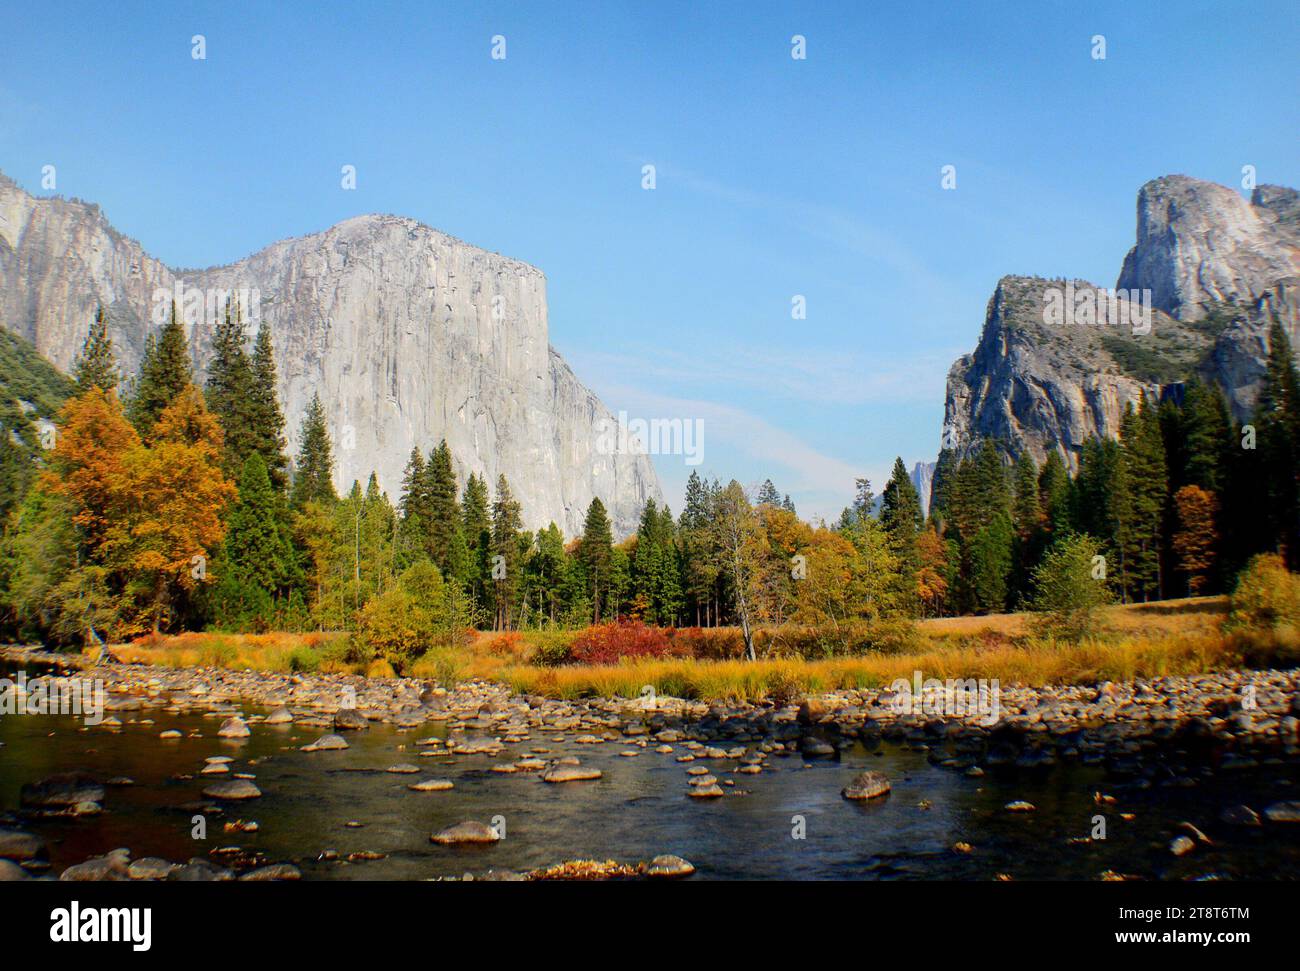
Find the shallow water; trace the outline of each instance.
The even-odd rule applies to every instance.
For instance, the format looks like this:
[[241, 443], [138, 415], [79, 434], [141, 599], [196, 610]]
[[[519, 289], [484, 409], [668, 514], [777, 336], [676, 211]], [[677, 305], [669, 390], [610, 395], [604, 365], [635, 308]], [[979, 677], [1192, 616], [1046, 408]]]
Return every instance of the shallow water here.
[[[347, 751], [303, 753], [298, 748], [322, 733], [306, 726], [253, 724], [249, 740], [217, 739], [220, 718], [124, 712], [122, 729], [85, 728], [77, 718], [58, 716], [0, 716], [0, 810], [18, 811], [21, 784], [73, 768], [134, 779], [133, 786], [109, 787], [101, 816], [24, 822], [48, 840], [53, 872], [118, 847], [179, 862], [231, 845], [300, 865], [307, 879], [428, 879], [501, 869], [525, 870], [577, 858], [633, 862], [672, 852], [693, 861], [701, 879], [990, 879], [1004, 873], [1018, 879], [1095, 879], [1106, 869], [1151, 878], [1300, 878], [1300, 825], [1236, 829], [1217, 823], [1221, 808], [1243, 802], [1260, 811], [1271, 801], [1300, 798], [1300, 779], [1294, 766], [1270, 766], [1200, 779], [1192, 789], [1109, 780], [1101, 767], [1066, 763], [1045, 774], [973, 777], [929, 764], [925, 752], [886, 744], [871, 752], [858, 745], [831, 759], [770, 756], [762, 775], [737, 775], [735, 760], [700, 760], [686, 765], [648, 746], [634, 759], [619, 756], [631, 740], [593, 745], [553, 742], [549, 731], [492, 755], [422, 757], [414, 741], [446, 731], [438, 722], [407, 732], [376, 724], [363, 733], [347, 733]], [[264, 795], [258, 800], [224, 804], [225, 815], [209, 817], [207, 840], [192, 839], [191, 813], [175, 808], [200, 799], [204, 784], [232, 776], [199, 779], [205, 756], [230, 755], [232, 772], [252, 772]], [[489, 770], [529, 752], [540, 746], [603, 769], [603, 779], [547, 785], [535, 773], [497, 774]], [[444, 847], [429, 842], [431, 832], [466, 819], [489, 822], [504, 816], [506, 839], [487, 847]], [[840, 788], [865, 767], [883, 771], [894, 783], [889, 797], [863, 804], [841, 799]], [[706, 765], [729, 792], [724, 798], [702, 802], [686, 797], [689, 765]], [[1192, 821], [1215, 841], [1180, 859], [1167, 850], [1181, 820]], [[383, 852], [380, 861], [318, 862], [323, 850]], [[424, 777], [452, 778], [454, 790], [414, 793], [405, 786]], [[1089, 834], [1099, 813], [1107, 817], [1107, 840], [1070, 843]], [[259, 833], [223, 833], [224, 820], [257, 820]], [[405, 761], [420, 766], [419, 776], [386, 773], [385, 767]], [[1033, 813], [1008, 813], [1004, 804], [1023, 798], [1038, 807]], [[163, 741], [157, 735], [168, 727], [205, 737]], [[1099, 809], [1092, 799], [1098, 789], [1116, 797], [1118, 804]], [[968, 855], [951, 849], [959, 840], [974, 846]], [[801, 816], [807, 838], [793, 838]]]

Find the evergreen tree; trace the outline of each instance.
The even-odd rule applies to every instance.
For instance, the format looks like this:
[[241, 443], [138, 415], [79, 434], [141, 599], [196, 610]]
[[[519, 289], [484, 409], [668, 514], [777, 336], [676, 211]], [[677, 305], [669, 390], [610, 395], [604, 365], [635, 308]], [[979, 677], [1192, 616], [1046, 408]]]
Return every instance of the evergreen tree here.
[[1114, 495], [1118, 530], [1117, 536], [1121, 557], [1121, 582], [1127, 599], [1140, 599], [1144, 602], [1161, 596], [1161, 561], [1166, 509], [1169, 498], [1164, 446], [1155, 411], [1143, 393], [1136, 413], [1129, 405], [1121, 424], [1120, 460]]
[[193, 369], [184, 329], [178, 317], [177, 307], [173, 302], [170, 318], [156, 337], [152, 335], [147, 339], [145, 351], [131, 401], [128, 417], [141, 435], [147, 438], [161, 415], [192, 382]]
[[1269, 330], [1269, 355], [1254, 417], [1259, 455], [1257, 461], [1262, 477], [1261, 487], [1267, 502], [1262, 519], [1271, 541], [1266, 548], [1283, 554], [1289, 569], [1300, 570], [1300, 482], [1296, 479], [1300, 471], [1300, 373], [1295, 364], [1289, 339], [1281, 323], [1274, 319]]
[[504, 475], [499, 475], [492, 513], [491, 539], [493, 560], [492, 573], [496, 618], [496, 630], [509, 630], [513, 625], [512, 619], [521, 580], [521, 552], [518, 533], [521, 527], [520, 505], [513, 497]]
[[1039, 507], [1042, 512], [1048, 532], [1053, 536], [1060, 535], [1068, 529], [1070, 524], [1069, 500], [1070, 496], [1070, 479], [1069, 474], [1058, 450], [1053, 448], [1048, 453], [1038, 479]]
[[757, 498], [757, 505], [779, 506], [781, 501], [780, 496], [770, 478], [765, 480], [759, 490]]
[[900, 456], [895, 462], [890, 479], [882, 493], [880, 521], [887, 534], [898, 565], [898, 603], [909, 613], [914, 613], [916, 606], [916, 575], [920, 565], [916, 542], [918, 531], [923, 521], [918, 496]]
[[488, 489], [484, 479], [472, 472], [467, 480], [462, 499], [462, 532], [466, 545], [466, 576], [468, 592], [476, 604], [485, 610], [491, 606], [490, 578], [491, 526]]
[[256, 337], [252, 359], [251, 420], [252, 445], [264, 458], [272, 484], [278, 492], [284, 493], [289, 484], [288, 463], [284, 433], [285, 421], [278, 397], [276, 368], [270, 327], [264, 321], [260, 326]]
[[1013, 560], [1014, 564], [1011, 582], [1012, 590], [1007, 601], [1013, 605], [1020, 599], [1028, 597], [1031, 572], [1041, 555], [1045, 544], [1044, 520], [1039, 490], [1039, 471], [1031, 455], [1022, 451], [1014, 466], [1012, 518], [1015, 535]]
[[613, 580], [611, 567], [613, 559], [612, 532], [606, 509], [599, 497], [595, 497], [589, 506], [584, 525], [584, 530], [578, 552], [578, 558], [584, 571], [586, 580], [586, 592], [592, 606], [594, 621], [599, 621], [608, 607]]
[[338, 500], [332, 481], [333, 465], [330, 439], [323, 408], [318, 395], [314, 395], [302, 422], [300, 434], [300, 446], [295, 466], [292, 493], [292, 507], [300, 512], [308, 502], [315, 501], [331, 504]]
[[108, 332], [107, 319], [104, 307], [100, 303], [81, 352], [74, 365], [75, 394], [81, 394], [95, 386], [109, 391], [116, 389], [119, 379], [111, 338]]
[[941, 522], [947, 519], [949, 507], [949, 497], [955, 475], [960, 462], [955, 451], [949, 448], [943, 448], [939, 453], [931, 483], [930, 517]]
[[213, 338], [213, 353], [204, 390], [207, 407], [220, 421], [224, 434], [223, 469], [230, 478], [238, 478], [250, 453], [254, 450], [253, 405], [252, 395], [253, 375], [251, 363], [244, 346], [244, 327], [238, 306], [227, 304], [223, 320], [217, 325]]
[[457, 502], [457, 486], [449, 447], [444, 439], [431, 453], [425, 467], [425, 487], [428, 505], [427, 533], [429, 554], [444, 576], [461, 578], [465, 572], [465, 543], [461, 528], [461, 511]]
[[263, 626], [271, 622], [271, 604], [285, 593], [296, 572], [290, 536], [282, 521], [278, 500], [262, 456], [255, 450], [246, 458], [239, 481], [237, 498], [228, 515], [224, 554], [216, 597], [219, 611], [225, 620], [245, 627], [251, 623]]

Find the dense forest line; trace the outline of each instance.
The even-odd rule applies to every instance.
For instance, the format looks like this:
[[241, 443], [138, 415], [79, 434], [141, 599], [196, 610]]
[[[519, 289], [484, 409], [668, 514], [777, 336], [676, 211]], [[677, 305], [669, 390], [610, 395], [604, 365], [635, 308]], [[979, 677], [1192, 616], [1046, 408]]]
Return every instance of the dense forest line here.
[[928, 518], [900, 459], [877, 501], [869, 481], [858, 480], [855, 501], [833, 524], [804, 522], [769, 480], [751, 496], [739, 483], [690, 477], [681, 515], [649, 502], [634, 536], [615, 544], [604, 505], [593, 499], [580, 537], [566, 538], [556, 525], [528, 532], [504, 476], [491, 485], [472, 473], [460, 489], [447, 443], [411, 454], [396, 504], [380, 489], [375, 476], [338, 497], [331, 480], [333, 443], [318, 399], [303, 420], [296, 457], [287, 456], [270, 331], [262, 326], [249, 347], [239, 306], [227, 307], [203, 388], [195, 386], [190, 350], [176, 312], [148, 341], [139, 372], [123, 390], [103, 312], [95, 317], [68, 388], [47, 376], [31, 393], [50, 411], [50, 393], [65, 399], [47, 449], [33, 448], [29, 428], [3, 436], [4, 532], [0, 542], [0, 624], [4, 637], [78, 645], [92, 637], [119, 641], [158, 630], [343, 630], [400, 661], [464, 637], [471, 628], [577, 627], [623, 617], [663, 626], [740, 626], [752, 657], [755, 630], [789, 623], [821, 629], [831, 641], [862, 621], [1000, 611], [1031, 605], [1064, 577], [1092, 587], [1089, 597], [1141, 601], [1226, 590], [1253, 554], [1280, 551], [1294, 570], [1300, 557], [1300, 382], [1285, 332], [1273, 324], [1268, 368], [1252, 423], [1235, 423], [1219, 390], [1192, 380], [1179, 395], [1127, 409], [1118, 441], [1089, 441], [1073, 476], [1055, 451], [1040, 468], [1024, 453], [1013, 461], [1002, 443], [987, 441], [939, 457]]

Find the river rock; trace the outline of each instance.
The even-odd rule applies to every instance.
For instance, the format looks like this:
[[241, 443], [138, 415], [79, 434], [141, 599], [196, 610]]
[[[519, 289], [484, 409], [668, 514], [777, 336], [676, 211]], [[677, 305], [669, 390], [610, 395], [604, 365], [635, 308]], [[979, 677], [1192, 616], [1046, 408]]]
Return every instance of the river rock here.
[[262, 797], [262, 791], [251, 781], [242, 779], [233, 779], [212, 784], [202, 790], [202, 794], [210, 798], [229, 800], [244, 800]]
[[1272, 804], [1265, 808], [1264, 815], [1267, 820], [1272, 823], [1295, 823], [1300, 822], [1300, 801], [1285, 801]]
[[724, 792], [716, 783], [708, 786], [690, 787], [687, 794], [692, 798], [699, 799], [710, 799], [724, 796]]
[[268, 714], [263, 723], [269, 725], [291, 724], [294, 718], [288, 708], [283, 707], [279, 707]]
[[37, 782], [24, 784], [19, 797], [23, 806], [41, 808], [68, 808], [84, 803], [99, 803], [105, 798], [105, 788], [86, 772], [75, 771], [53, 775]]
[[151, 857], [132, 862], [128, 869], [130, 878], [134, 880], [165, 880], [175, 868], [175, 864], [161, 858]]
[[46, 842], [38, 836], [21, 830], [6, 828], [0, 828], [0, 859], [6, 859], [16, 861], [22, 861], [43, 857], [46, 853]]
[[557, 765], [546, 770], [541, 777], [543, 781], [550, 783], [557, 783], [575, 781], [593, 780], [601, 778], [602, 772], [594, 767], [569, 765]]
[[348, 743], [340, 736], [336, 734], [328, 734], [323, 735], [314, 742], [302, 747], [302, 751], [308, 752], [341, 750], [349, 748]]
[[1036, 807], [1031, 803], [1023, 800], [1018, 800], [1007, 803], [1004, 807], [1006, 811], [1020, 813], [1036, 811]]
[[130, 879], [127, 861], [123, 854], [113, 853], [102, 857], [97, 857], [69, 867], [62, 872], [59, 879], [66, 882], [117, 881], [124, 881]]
[[334, 730], [339, 731], [355, 731], [368, 729], [368, 719], [355, 709], [346, 708], [338, 710], [334, 717]]
[[804, 736], [799, 743], [799, 749], [803, 755], [810, 757], [830, 756], [835, 754], [835, 748], [827, 742], [812, 736]]
[[842, 796], [847, 799], [854, 800], [867, 800], [884, 796], [889, 794], [891, 790], [891, 784], [889, 780], [883, 773], [873, 770], [867, 770], [858, 775], [852, 782], [842, 790]]
[[302, 873], [294, 864], [280, 863], [266, 866], [256, 869], [242, 875], [238, 879], [245, 882], [292, 881], [301, 880]]
[[418, 766], [407, 763], [403, 763], [390, 766], [384, 771], [394, 774], [417, 774], [420, 770]]
[[169, 881], [188, 882], [221, 882], [233, 880], [235, 875], [230, 869], [214, 865], [208, 861], [198, 858], [191, 858], [186, 865], [175, 867], [168, 876]]
[[220, 727], [218, 731], [218, 736], [225, 738], [245, 738], [250, 737], [251, 733], [249, 728], [242, 718], [238, 717], [232, 717], [225, 720]]
[[678, 856], [669, 854], [655, 856], [646, 866], [645, 871], [646, 876], [656, 878], [673, 878], [689, 876], [694, 873], [696, 868], [688, 861]]
[[1228, 825], [1239, 826], [1256, 827], [1261, 825], [1260, 815], [1247, 805], [1238, 805], [1224, 809], [1219, 816], [1220, 821]]
[[455, 786], [451, 780], [441, 779], [424, 779], [406, 786], [409, 790], [425, 792], [430, 791], [443, 791], [452, 789]]
[[15, 882], [29, 879], [29, 876], [23, 868], [7, 859], [0, 859], [0, 882]]
[[1169, 842], [1169, 849], [1172, 854], [1176, 856], [1182, 856], [1191, 852], [1195, 847], [1195, 843], [1193, 839], [1184, 835], [1179, 835]]
[[432, 842], [445, 845], [460, 844], [487, 844], [494, 843], [500, 840], [500, 836], [494, 828], [486, 824], [475, 821], [463, 821], [463, 822], [447, 827], [433, 834], [430, 838]]

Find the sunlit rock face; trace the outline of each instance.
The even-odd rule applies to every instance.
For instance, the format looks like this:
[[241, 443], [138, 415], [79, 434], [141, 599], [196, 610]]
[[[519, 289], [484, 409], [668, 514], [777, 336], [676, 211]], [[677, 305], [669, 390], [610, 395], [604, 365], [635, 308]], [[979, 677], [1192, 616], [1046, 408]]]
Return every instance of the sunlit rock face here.
[[[1009, 276], [1000, 280], [990, 301], [978, 347], [954, 363], [948, 377], [943, 441], [961, 453], [983, 437], [1000, 439], [1012, 455], [1027, 451], [1039, 462], [1056, 449], [1073, 469], [1083, 442], [1092, 437], [1116, 437], [1125, 406], [1145, 395], [1156, 398], [1195, 375], [1220, 386], [1238, 419], [1247, 420], [1254, 406], [1267, 358], [1269, 323], [1275, 318], [1285, 326], [1300, 361], [1300, 205], [1295, 189], [1260, 185], [1249, 200], [1229, 188], [1179, 175], [1147, 182], [1138, 195], [1137, 243], [1127, 256], [1115, 287], [1105, 291], [1086, 281]], [[1088, 290], [1098, 294], [1095, 314], [1057, 314], [1062, 291], [1081, 298]]]
[[111, 227], [97, 207], [74, 200], [34, 198], [0, 175], [0, 323], [26, 337], [58, 367], [70, 369], [98, 304], [106, 305], [123, 373], [134, 374], [148, 333], [179, 295], [200, 376], [207, 361], [222, 294], [238, 295], [250, 320], [250, 335], [261, 321], [272, 329], [291, 451], [307, 404], [318, 393], [331, 423], [339, 490], [375, 471], [383, 488], [396, 500], [405, 463], [413, 446], [427, 452], [445, 437], [451, 448], [461, 483], [475, 471], [493, 486], [504, 473], [531, 529], [555, 521], [569, 537], [578, 534], [591, 498], [602, 498], [620, 535], [633, 531], [645, 500], [662, 496], [649, 458], [602, 448], [601, 430], [612, 417], [600, 400], [586, 388], [549, 344], [545, 276], [539, 269], [462, 242], [411, 219], [376, 215], [353, 218], [314, 235], [278, 242], [235, 264], [202, 270], [168, 268]]

